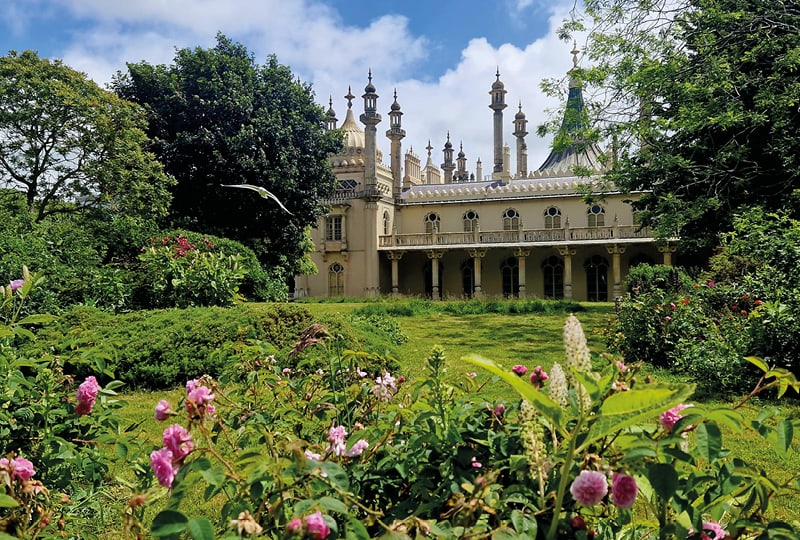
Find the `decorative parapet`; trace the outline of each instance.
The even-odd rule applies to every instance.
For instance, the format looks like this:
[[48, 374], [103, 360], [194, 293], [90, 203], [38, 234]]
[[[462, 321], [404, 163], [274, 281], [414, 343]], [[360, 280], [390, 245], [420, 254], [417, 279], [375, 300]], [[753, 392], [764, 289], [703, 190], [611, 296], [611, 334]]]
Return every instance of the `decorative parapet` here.
[[561, 243], [579, 244], [602, 243], [612, 240], [627, 242], [655, 241], [648, 228], [641, 229], [637, 226], [610, 226], [612, 227], [512, 230], [467, 232], [444, 232], [400, 234], [379, 236], [379, 248], [394, 248], [399, 247], [408, 248], [429, 249], [445, 246], [453, 247], [460, 246], [470, 246], [515, 244], [528, 246], [543, 245], [551, 245]]

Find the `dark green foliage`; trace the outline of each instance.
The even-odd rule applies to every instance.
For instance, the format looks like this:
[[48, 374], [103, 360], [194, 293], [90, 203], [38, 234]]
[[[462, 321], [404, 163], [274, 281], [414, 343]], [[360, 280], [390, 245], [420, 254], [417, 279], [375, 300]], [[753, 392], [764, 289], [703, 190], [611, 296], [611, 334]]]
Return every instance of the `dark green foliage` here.
[[[341, 134], [323, 130], [324, 112], [314, 101], [310, 85], [298, 82], [288, 67], [279, 64], [274, 56], [259, 66], [244, 46], [218, 34], [216, 46], [210, 49], [182, 49], [177, 52], [172, 65], [129, 64], [127, 73], [118, 75], [113, 85], [118, 94], [144, 106], [149, 116], [149, 135], [157, 141], [152, 149], [178, 182], [170, 211], [173, 225], [239, 240], [253, 248], [262, 263], [293, 273], [304, 253], [304, 229], [314, 224], [323, 211], [319, 201], [332, 192], [334, 179], [327, 158], [341, 146]], [[294, 215], [288, 215], [275, 204], [248, 190], [224, 188], [220, 185], [244, 183], [265, 187], [285, 204]]]
[[689, 276], [683, 269], [670, 266], [659, 265], [639, 264], [630, 269], [625, 281], [625, 287], [627, 292], [635, 295], [643, 293], [653, 292], [658, 290], [667, 293], [677, 293], [687, 289], [691, 283]]
[[282, 362], [288, 362], [287, 356], [305, 329], [313, 323], [322, 323], [333, 337], [338, 349], [381, 351], [393, 354], [399, 335], [389, 321], [377, 326], [368, 320], [357, 318], [353, 321], [335, 316], [316, 321], [309, 312], [299, 307], [279, 304], [247, 304], [231, 308], [196, 308], [144, 311], [115, 315], [85, 307], [73, 308], [63, 315], [56, 324], [47, 326], [39, 332], [37, 340], [29, 345], [26, 354], [35, 355], [50, 352], [68, 358], [87, 355], [106, 359], [109, 368], [118, 379], [135, 388], [168, 388], [182, 385], [188, 380], [206, 374], [217, 376], [234, 360], [255, 360], [266, 351], [276, 351]]
[[681, 237], [681, 250], [709, 254], [719, 241], [719, 234], [731, 230], [734, 213], [758, 205], [770, 210], [798, 207], [790, 196], [800, 185], [800, 85], [797, 75], [800, 64], [800, 8], [796, 2], [755, 0], [683, 0], [666, 6], [662, 1], [590, 0], [586, 8], [594, 23], [581, 78], [604, 89], [607, 103], [597, 103], [598, 120], [614, 143], [615, 163], [607, 179], [622, 189], [643, 194], [635, 204], [644, 225], [652, 225], [662, 237]]

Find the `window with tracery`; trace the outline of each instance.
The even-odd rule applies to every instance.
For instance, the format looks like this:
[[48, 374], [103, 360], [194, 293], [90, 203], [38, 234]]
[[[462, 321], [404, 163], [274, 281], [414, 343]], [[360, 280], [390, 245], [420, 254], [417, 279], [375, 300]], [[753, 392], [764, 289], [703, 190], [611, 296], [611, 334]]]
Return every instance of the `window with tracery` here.
[[438, 232], [440, 229], [440, 219], [437, 213], [429, 213], [425, 218], [425, 232], [429, 234], [433, 232]]
[[518, 230], [520, 227], [520, 218], [519, 214], [515, 208], [509, 208], [504, 212], [503, 217], [503, 230]]
[[603, 207], [599, 205], [595, 204], [590, 207], [587, 211], [587, 223], [588, 227], [601, 227], [605, 225], [605, 211]]
[[339, 262], [330, 265], [328, 273], [328, 297], [338, 297], [344, 295], [344, 268]]
[[463, 218], [464, 228], [464, 232], [473, 232], [478, 230], [478, 226], [479, 218], [477, 213], [473, 210], [469, 210], [464, 214]]
[[545, 228], [548, 229], [557, 229], [561, 228], [561, 213], [559, 209], [553, 206], [551, 206], [545, 210], [544, 214]]

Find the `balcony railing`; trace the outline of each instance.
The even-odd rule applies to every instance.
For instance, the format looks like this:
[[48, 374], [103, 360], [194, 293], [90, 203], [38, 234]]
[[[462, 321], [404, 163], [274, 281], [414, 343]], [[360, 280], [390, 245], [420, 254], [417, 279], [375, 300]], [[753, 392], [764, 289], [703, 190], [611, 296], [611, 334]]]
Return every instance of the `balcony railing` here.
[[590, 243], [598, 241], [648, 239], [653, 238], [647, 228], [641, 229], [637, 226], [613, 226], [609, 227], [511, 230], [493, 231], [419, 233], [379, 236], [379, 248], [414, 247], [419, 248], [464, 245], [475, 246], [497, 244], [515, 244], [526, 245], [564, 243]]

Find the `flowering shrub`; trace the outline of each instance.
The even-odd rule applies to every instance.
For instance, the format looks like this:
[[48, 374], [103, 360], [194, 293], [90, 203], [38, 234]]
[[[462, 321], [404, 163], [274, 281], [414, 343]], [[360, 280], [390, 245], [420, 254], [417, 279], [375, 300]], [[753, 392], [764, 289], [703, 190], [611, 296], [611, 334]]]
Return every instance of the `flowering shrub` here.
[[140, 299], [149, 307], [231, 306], [239, 299], [238, 290], [246, 272], [240, 265], [240, 256], [216, 252], [214, 244], [206, 237], [201, 244], [193, 244], [184, 236], [180, 234], [174, 238], [166, 236], [160, 239], [151, 239], [148, 246], [143, 247], [139, 260], [142, 267], [146, 282], [139, 291]]
[[[754, 390], [735, 407], [708, 408], [682, 403], [694, 393], [692, 385], [647, 383], [637, 379], [638, 366], [613, 361], [600, 372], [592, 371], [585, 340], [579, 322], [571, 315], [565, 326], [566, 366], [553, 365], [547, 387], [521, 381], [519, 365], [507, 371], [491, 361], [475, 356], [467, 358], [504, 379], [520, 393], [524, 407], [519, 420], [528, 436], [522, 438], [539, 497], [533, 500], [538, 529], [537, 537], [549, 540], [564, 537], [587, 538], [797, 538], [798, 531], [789, 524], [764, 520], [773, 498], [800, 487], [800, 475], [783, 484], [764, 477], [760, 470], [730, 455], [723, 447], [720, 423], [738, 432], [747, 426], [737, 409], [753, 396], [772, 388], [782, 394], [790, 388], [800, 391], [800, 382], [787, 370], [772, 368], [754, 357], [750, 361], [765, 374]], [[782, 418], [768, 419], [766, 414], [754, 427], [781, 453], [787, 450], [799, 419]]]
[[[109, 450], [116, 448], [118, 455], [136, 455], [136, 447], [126, 435], [122, 435], [117, 409], [121, 404], [114, 399], [117, 382], [111, 382], [102, 389], [94, 376], [89, 376], [77, 386], [64, 360], [59, 357], [28, 358], [18, 355], [19, 340], [35, 339], [31, 328], [49, 322], [53, 317], [42, 315], [19, 316], [30, 293], [42, 280], [24, 268], [22, 279], [12, 279], [8, 285], [0, 287], [0, 435], [0, 530], [13, 537], [28, 538], [63, 534], [77, 520], [83, 525], [96, 507], [94, 502], [88, 501], [93, 490], [106, 482], [114, 456]], [[102, 369], [103, 358], [94, 358], [93, 367]], [[64, 490], [72, 495], [51, 494], [51, 490]]]
[[[414, 383], [385, 370], [374, 355], [328, 349], [329, 335], [320, 328], [310, 328], [296, 348], [328, 352], [331, 364], [319, 372], [284, 366], [273, 357], [235, 367], [240, 385], [224, 386], [207, 376], [191, 382], [177, 407], [161, 399], [154, 407], [154, 417], [167, 422], [161, 446], [150, 457], [151, 477], [142, 486], [127, 522], [132, 530], [144, 526], [144, 508], [167, 490], [168, 500], [149, 528], [159, 538], [185, 533], [196, 539], [210, 535], [282, 538], [454, 537], [619, 539], [662, 538], [797, 538], [792, 525], [764, 519], [775, 497], [791, 490], [796, 478], [780, 484], [763, 478], [759, 471], [728, 455], [722, 444], [720, 423], [737, 430], [747, 426], [735, 408], [707, 408], [687, 402], [694, 388], [686, 384], [650, 384], [639, 379], [638, 366], [612, 360], [599, 372], [592, 371], [590, 354], [578, 320], [571, 316], [565, 327], [566, 360], [546, 372], [541, 366], [505, 368], [474, 355], [468, 359], [511, 384], [523, 398], [519, 405], [481, 401], [481, 375], [447, 376], [444, 352], [435, 348], [427, 360], [425, 377]], [[797, 419], [765, 418], [756, 429], [780, 451], [787, 451]], [[773, 370], [758, 389], [800, 387], [789, 373]], [[227, 493], [226, 501], [196, 510], [178, 508], [190, 492], [208, 501]]]

